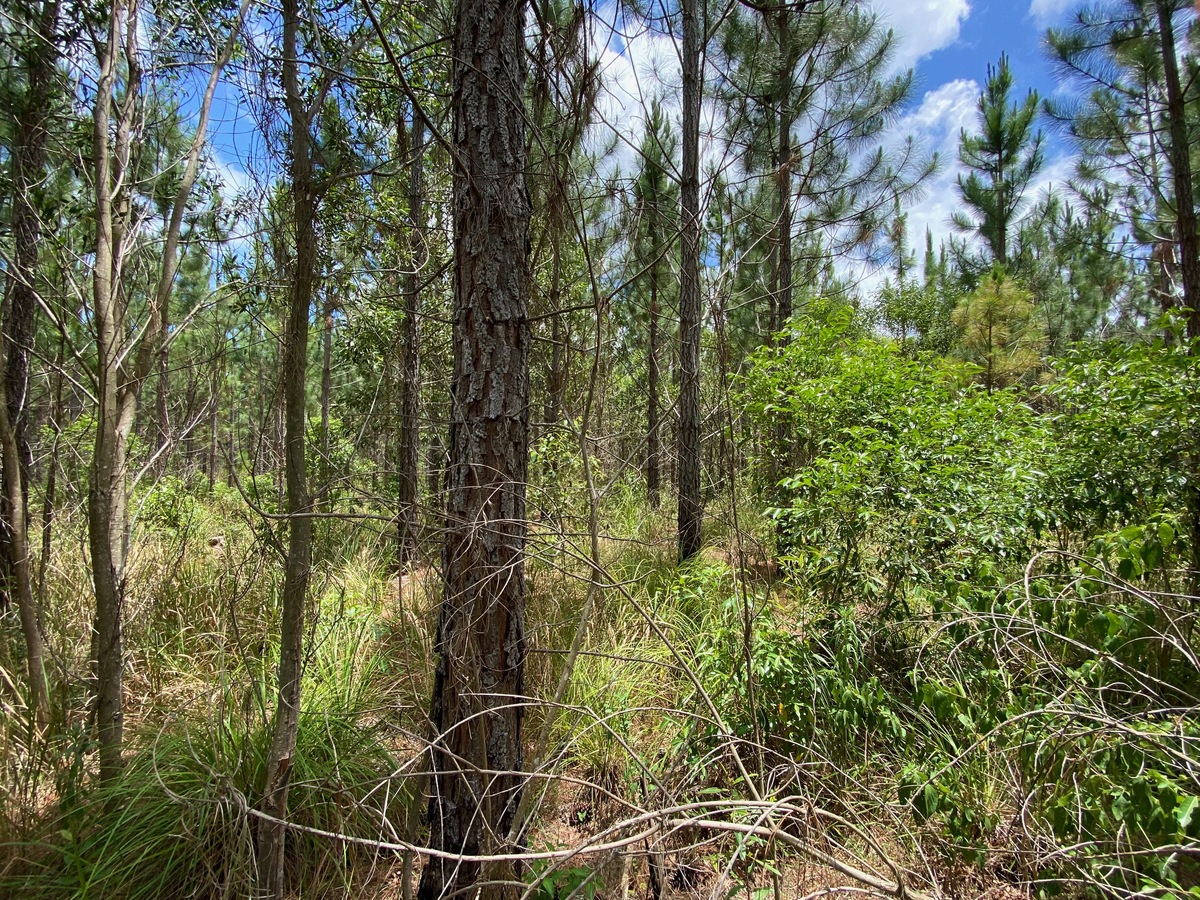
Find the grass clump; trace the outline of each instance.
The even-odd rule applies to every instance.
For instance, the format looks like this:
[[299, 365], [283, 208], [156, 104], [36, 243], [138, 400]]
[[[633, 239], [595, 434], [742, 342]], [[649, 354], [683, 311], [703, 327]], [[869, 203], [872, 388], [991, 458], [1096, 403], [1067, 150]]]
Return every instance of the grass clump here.
[[[0, 881], [0, 894], [47, 899], [96, 897], [136, 900], [164, 897], [228, 898], [253, 896], [255, 820], [250, 813], [264, 779], [271, 732], [264, 709], [271, 709], [273, 695], [263, 680], [227, 681], [209, 703], [198, 703], [156, 732], [135, 735], [123, 774], [110, 785], [85, 784], [58, 798], [56, 814], [46, 817], [39, 835], [7, 850], [11, 859], [20, 859]], [[380, 674], [384, 665], [367, 628], [352, 622], [321, 627], [306, 683], [289, 799], [289, 820], [298, 827], [288, 835], [287, 880], [306, 896], [339, 896], [370, 878], [377, 853], [371, 847], [306, 832], [307, 828], [356, 838], [392, 840], [405, 832], [412, 805], [407, 781], [396, 780], [395, 728], [385, 713], [388, 701]]]

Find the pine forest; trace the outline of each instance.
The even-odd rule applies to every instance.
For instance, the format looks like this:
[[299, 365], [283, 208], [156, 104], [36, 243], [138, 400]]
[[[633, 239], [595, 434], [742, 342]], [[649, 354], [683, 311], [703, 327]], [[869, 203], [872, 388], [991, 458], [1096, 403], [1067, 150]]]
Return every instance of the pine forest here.
[[[56, 900], [363, 898], [370, 900], [744, 900], [1200, 897], [1200, 5], [1187, 0], [1031, 0], [1033, 5], [927, 0], [0, 0], [0, 899]], [[958, 42], [969, 65], [936, 91], [922, 77], [942, 9], [1005, 18], [1032, 49]], [[934, 103], [958, 91], [954, 115]]]

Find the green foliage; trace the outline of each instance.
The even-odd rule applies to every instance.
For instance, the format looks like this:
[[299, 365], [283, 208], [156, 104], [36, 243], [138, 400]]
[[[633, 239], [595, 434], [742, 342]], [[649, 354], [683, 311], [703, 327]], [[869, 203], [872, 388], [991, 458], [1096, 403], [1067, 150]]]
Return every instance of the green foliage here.
[[1195, 400], [1200, 389], [1200, 357], [1177, 334], [1174, 339], [1125, 344], [1115, 342], [1081, 345], [1053, 364], [1056, 377], [1046, 390], [1058, 439], [1051, 472], [1055, 504], [1067, 525], [1104, 532], [1125, 523], [1143, 523], [1162, 513], [1182, 514], [1187, 507], [1189, 494], [1200, 486], [1194, 460], [1200, 417]]
[[[583, 463], [580, 453], [577, 434], [582, 425], [580, 420], [547, 431], [530, 451], [528, 496], [530, 508], [543, 520], [557, 522], [560, 526], [569, 522], [581, 526], [587, 519], [590, 501]], [[598, 466], [598, 460], [594, 455], [591, 460], [593, 482], [603, 485], [605, 476]]]
[[953, 320], [960, 332], [960, 349], [965, 358], [979, 365], [982, 383], [989, 392], [1021, 381], [1040, 366], [1045, 339], [1042, 323], [1038, 321], [1030, 294], [998, 267], [987, 276], [973, 293], [962, 300], [954, 312]]
[[900, 356], [896, 345], [848, 335], [845, 314], [831, 324], [799, 323], [791, 345], [758, 355], [743, 387], [749, 398], [770, 397], [750, 409], [788, 423], [793, 445], [803, 448], [795, 473], [782, 480], [768, 515], [775, 520], [780, 547], [793, 575], [835, 603], [855, 598], [890, 603], [913, 591], [980, 576], [1026, 557], [1038, 526], [1047, 519], [1042, 495], [1042, 461], [1050, 446], [1051, 433], [1019, 395], [1010, 391], [989, 392], [962, 383], [959, 369], [932, 359], [909, 360]]
[[591, 867], [581, 866], [559, 867], [554, 860], [537, 859], [530, 862], [528, 880], [533, 889], [532, 896], [535, 900], [595, 900], [598, 894], [604, 890], [604, 882]]
[[[1198, 364], [1177, 323], [1166, 323], [1168, 336], [1147, 342], [1083, 345], [1053, 363], [1049, 384], [1032, 390], [972, 384], [968, 370], [866, 335], [845, 310], [797, 318], [790, 345], [760, 351], [740, 386], [740, 399], [764, 433], [784, 425], [790, 474], [765, 494], [788, 577], [807, 601], [793, 617], [755, 598], [751, 628], [735, 591], [723, 594], [727, 612], [697, 647], [705, 682], [738, 735], [762, 734], [769, 747], [828, 772], [832, 784], [847, 772], [887, 777], [936, 856], [982, 866], [1019, 828], [1026, 845], [1067, 848], [1028, 868], [1023, 876], [1052, 887], [1065, 877], [1126, 890], [1172, 891], [1197, 877], [1189, 856], [1156, 849], [1195, 845], [1200, 788], [1189, 759], [1197, 733], [1191, 710], [1200, 691], [1187, 600], [1178, 601], [1179, 570], [1192, 560], [1189, 526], [1197, 482], [1194, 464]], [[1021, 315], [1033, 321], [1032, 303], [1017, 292]]]
[[877, 297], [880, 322], [890, 335], [896, 339], [903, 355], [913, 359], [922, 352], [947, 353], [958, 337], [951, 317], [955, 298], [940, 290], [936, 279], [927, 279], [924, 284], [911, 279], [907, 279], [896, 285], [886, 283]]
[[[0, 891], [13, 890], [25, 897], [246, 897], [253, 895], [253, 819], [247, 814], [263, 781], [271, 733], [260, 714], [268, 692], [265, 683], [225, 681], [213, 698], [207, 698], [156, 733], [144, 735], [118, 780], [105, 786], [77, 785], [64, 795], [51, 829], [42, 840], [23, 848], [28, 863], [0, 882]], [[361, 630], [337, 626], [318, 636], [316, 665], [306, 681], [289, 802], [289, 820], [299, 825], [366, 838], [377, 837], [385, 817], [398, 826], [406, 811], [405, 784], [387, 785], [396, 765], [388, 749], [388, 726], [373, 713], [382, 705], [376, 657]], [[296, 831], [289, 837], [288, 878], [308, 895], [340, 896], [364, 870], [372, 851]]]
[[[866, 630], [849, 609], [831, 610], [803, 621], [787, 622], [760, 597], [752, 599], [753, 629], [747, 646], [741, 598], [731, 595], [725, 602], [722, 621], [702, 633], [695, 650], [699, 675], [733, 733], [745, 739], [761, 737], [765, 745], [787, 756], [845, 764], [859, 755], [864, 743], [881, 738], [888, 752], [900, 751], [909, 737], [895, 706], [897, 700], [886, 669], [879, 667], [886, 641]], [[747, 652], [751, 663], [751, 682], [746, 677]]]
[[1025, 194], [1031, 182], [1044, 165], [1043, 135], [1033, 127], [1039, 107], [1037, 93], [1031, 90], [1022, 103], [1009, 102], [1013, 80], [1007, 57], [1002, 55], [996, 67], [988, 66], [988, 78], [978, 103], [979, 133], [961, 132], [959, 158], [969, 173], [958, 176], [958, 187], [964, 203], [974, 216], [956, 213], [953, 222], [960, 231], [978, 234], [985, 244], [992, 264], [1007, 265], [1010, 258], [1009, 232], [1026, 201]]

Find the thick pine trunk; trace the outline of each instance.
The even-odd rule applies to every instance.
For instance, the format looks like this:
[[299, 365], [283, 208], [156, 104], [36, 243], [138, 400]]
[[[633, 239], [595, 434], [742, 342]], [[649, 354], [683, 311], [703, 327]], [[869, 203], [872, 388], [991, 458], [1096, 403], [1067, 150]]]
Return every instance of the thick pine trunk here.
[[[291, 131], [291, 176], [294, 205], [296, 250], [283, 348], [284, 444], [288, 541], [284, 575], [277, 703], [272, 725], [273, 731], [260, 810], [275, 820], [285, 819], [300, 716], [304, 622], [311, 563], [312, 524], [311, 505], [306, 476], [305, 439], [306, 379], [310, 308], [313, 300], [316, 265], [315, 195], [309, 134], [310, 120], [300, 89], [297, 58], [299, 18], [298, 0], [284, 0], [282, 7], [283, 49], [282, 78]], [[257, 841], [258, 888], [261, 898], [283, 897], [284, 854], [286, 830], [279, 821], [260, 820]]]
[[1170, 154], [1175, 200], [1177, 238], [1179, 246], [1179, 267], [1183, 289], [1183, 303], [1189, 308], [1188, 335], [1192, 338], [1200, 337], [1200, 236], [1197, 232], [1197, 218], [1194, 201], [1191, 149], [1188, 137], [1186, 101], [1179, 72], [1171, 4], [1165, 0], [1159, 0], [1157, 6], [1166, 93], [1170, 141]]
[[13, 191], [11, 217], [13, 253], [4, 306], [0, 353], [3, 358], [2, 384], [4, 409], [0, 414], [3, 446], [0, 503], [0, 561], [4, 583], [0, 599], [0, 610], [7, 606], [10, 594], [15, 594], [25, 640], [32, 704], [36, 717], [44, 722], [48, 715], [48, 696], [38, 603], [33, 591], [29, 554], [28, 485], [32, 467], [32, 454], [28, 434], [29, 409], [29, 363], [34, 337], [41, 223], [38, 199], [46, 161], [46, 128], [52, 84], [58, 54], [56, 35], [59, 12], [58, 0], [48, 0], [39, 7], [33, 7], [34, 17], [18, 47], [27, 76], [27, 90], [17, 112], [12, 159]]
[[424, 185], [423, 161], [425, 144], [424, 121], [414, 110], [411, 129], [408, 194], [409, 216], [409, 257], [404, 290], [405, 311], [402, 336], [402, 362], [400, 407], [398, 563], [403, 570], [416, 559], [418, 547], [418, 521], [420, 444], [419, 437], [420, 393], [420, 281], [425, 259], [424, 211], [423, 207]]
[[680, 562], [690, 559], [700, 551], [702, 510], [701, 487], [700, 394], [700, 321], [701, 317], [700, 260], [699, 143], [701, 87], [701, 50], [698, 0], [682, 0], [682, 46], [681, 51], [683, 84], [682, 139], [680, 313], [680, 362], [678, 452], [678, 549]]
[[[1167, 0], [1158, 0], [1157, 8], [1166, 92], [1170, 142], [1170, 158], [1175, 196], [1176, 234], [1179, 250], [1178, 266], [1183, 288], [1183, 305], [1188, 308], [1187, 335], [1194, 340], [1200, 337], [1200, 236], [1197, 232], [1197, 218], [1194, 200], [1192, 165], [1187, 120], [1186, 99], [1180, 78], [1171, 5]], [[1191, 549], [1191, 568], [1190, 589], [1193, 594], [1200, 594], [1200, 449], [1193, 448], [1189, 456], [1189, 486], [1186, 497]]]
[[[505, 848], [523, 783], [522, 728], [524, 683], [524, 555], [529, 424], [529, 198], [525, 184], [525, 3], [521, 0], [457, 0], [453, 49], [455, 273], [454, 364], [443, 559], [444, 591], [436, 639], [437, 660], [431, 718], [435, 734], [431, 765], [430, 844], [439, 850], [470, 855], [497, 853]], [[514, 895], [512, 865], [485, 867], [473, 860], [429, 859], [417, 895], [422, 900], [458, 895], [491, 898]]]

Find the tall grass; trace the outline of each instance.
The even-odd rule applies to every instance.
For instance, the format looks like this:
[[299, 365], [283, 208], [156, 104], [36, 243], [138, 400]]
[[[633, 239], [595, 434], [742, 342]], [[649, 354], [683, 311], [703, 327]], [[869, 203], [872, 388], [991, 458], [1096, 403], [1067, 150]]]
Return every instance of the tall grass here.
[[[2, 885], [22, 896], [51, 898], [80, 897], [149, 898], [182, 896], [213, 897], [250, 896], [253, 888], [253, 818], [247, 814], [264, 776], [270, 732], [261, 710], [269, 705], [267, 684], [243, 670], [224, 679], [206, 700], [183, 709], [155, 731], [145, 725], [129, 742], [135, 747], [120, 778], [110, 785], [80, 790], [74, 800], [61, 800], [39, 837], [13, 849], [29, 861], [6, 876]], [[364, 838], [391, 839], [406, 833], [410, 784], [391, 776], [401, 768], [395, 755], [397, 727], [391, 717], [382, 659], [372, 641], [369, 626], [351, 621], [323, 626], [307, 675], [289, 805], [289, 818], [295, 825]], [[309, 896], [338, 896], [370, 874], [375, 856], [364, 848], [295, 831], [289, 838], [289, 879]]]

